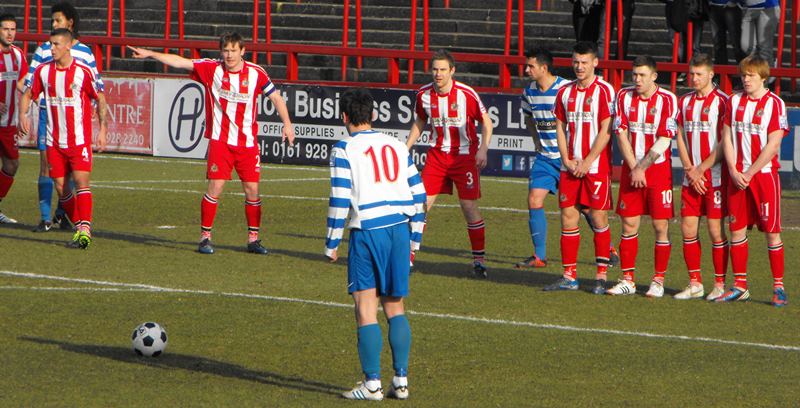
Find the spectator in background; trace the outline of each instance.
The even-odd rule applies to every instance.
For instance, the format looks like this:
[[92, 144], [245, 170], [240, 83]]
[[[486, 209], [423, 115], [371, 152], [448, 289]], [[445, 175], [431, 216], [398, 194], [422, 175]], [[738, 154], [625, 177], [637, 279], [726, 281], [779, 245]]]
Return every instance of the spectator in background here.
[[[680, 33], [680, 42], [678, 46], [678, 62], [687, 62], [689, 23], [691, 23], [692, 29], [692, 54], [701, 53], [701, 40], [704, 22], [708, 20], [708, 12], [709, 6], [707, 1], [703, 0], [666, 0], [665, 12], [670, 35], [674, 48], [674, 33]], [[681, 73], [680, 78], [685, 78], [685, 74]]]
[[741, 32], [741, 50], [747, 55], [755, 55], [765, 60], [772, 66], [776, 66], [776, 62], [774, 58], [774, 44], [775, 36], [781, 13], [779, 0], [744, 0], [745, 8], [742, 19]]
[[600, 32], [603, 21], [604, 7], [603, 0], [569, 0], [573, 3], [572, 20], [577, 42], [590, 42], [597, 46], [600, 36]]
[[709, 0], [709, 19], [711, 23], [714, 63], [724, 65], [729, 63], [727, 48], [729, 43], [732, 46], [736, 63], [740, 62], [746, 55], [741, 46], [742, 10], [738, 0]]
[[612, 47], [615, 59], [625, 59], [628, 55], [628, 46], [630, 35], [632, 17], [635, 10], [635, 0], [614, 0], [611, 7], [610, 26], [609, 32], [611, 41], [615, 41], [618, 39], [618, 35], [614, 31], [617, 21], [617, 6], [620, 1], [622, 2], [622, 12], [623, 16], [622, 33], [622, 55], [619, 54], [619, 46]]

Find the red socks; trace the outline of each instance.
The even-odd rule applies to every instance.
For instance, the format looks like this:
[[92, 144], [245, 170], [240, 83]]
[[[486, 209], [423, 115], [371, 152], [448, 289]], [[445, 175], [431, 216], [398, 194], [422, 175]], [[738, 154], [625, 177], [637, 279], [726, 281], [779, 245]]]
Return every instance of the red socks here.
[[218, 205], [218, 199], [207, 194], [206, 193], [201, 201], [201, 233], [203, 239], [210, 238], [214, 220]]
[[733, 273], [734, 275], [734, 286], [743, 290], [748, 289], [747, 278], [747, 270], [748, 252], [749, 250], [747, 237], [741, 239], [743, 240], [731, 242], [730, 249], [730, 253]]
[[570, 230], [562, 230], [560, 242], [560, 247], [562, 259], [562, 263], [564, 270], [564, 276], [572, 279], [576, 279], [576, 270], [577, 260], [580, 243], [580, 231], [578, 227]]
[[245, 211], [248, 228], [248, 242], [252, 242], [258, 239], [261, 221], [262, 211], [262, 203], [260, 199], [252, 201], [248, 200], [245, 201]]
[[483, 262], [485, 259], [485, 224], [482, 219], [473, 223], [467, 223], [467, 228], [472, 250], [472, 254], [475, 261]]
[[620, 263], [623, 274], [623, 279], [633, 281], [634, 279], [636, 256], [638, 252], [638, 233], [633, 235], [622, 235], [619, 247], [620, 255]]

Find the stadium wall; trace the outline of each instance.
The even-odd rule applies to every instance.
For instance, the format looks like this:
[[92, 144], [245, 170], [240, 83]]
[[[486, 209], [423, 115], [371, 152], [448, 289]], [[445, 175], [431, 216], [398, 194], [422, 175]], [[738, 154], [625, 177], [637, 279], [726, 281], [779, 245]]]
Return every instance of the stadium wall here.
[[[104, 77], [110, 117], [108, 151], [164, 157], [204, 158], [208, 141], [202, 137], [205, 128], [204, 103], [204, 89], [192, 80], [172, 77], [158, 78], [135, 78], [110, 75]], [[346, 135], [346, 131], [339, 117], [338, 96], [346, 87], [326, 86], [298, 83], [282, 83], [279, 88], [285, 99], [294, 124], [297, 138], [293, 147], [281, 142], [282, 124], [268, 98], [259, 98], [257, 117], [259, 143], [263, 162], [327, 166], [331, 146]], [[496, 176], [527, 177], [529, 167], [533, 161], [533, 143], [525, 127], [518, 94], [481, 94], [482, 99], [493, 122], [494, 132], [489, 153], [489, 164], [482, 174]], [[374, 127], [403, 140], [407, 137], [413, 118], [415, 90], [372, 88], [377, 114]], [[800, 133], [800, 108], [790, 108], [788, 114], [791, 134], [783, 140], [779, 154], [783, 187], [787, 189], [800, 189], [800, 142], [796, 141]], [[424, 165], [430, 135], [426, 130], [413, 151], [413, 158], [419, 167]], [[680, 162], [676, 160], [672, 162], [677, 181], [682, 175]], [[20, 140], [20, 146], [34, 146], [34, 140], [30, 138]], [[614, 164], [622, 163], [620, 156], [615, 153]], [[677, 157], [677, 147], [673, 142], [673, 156]]]

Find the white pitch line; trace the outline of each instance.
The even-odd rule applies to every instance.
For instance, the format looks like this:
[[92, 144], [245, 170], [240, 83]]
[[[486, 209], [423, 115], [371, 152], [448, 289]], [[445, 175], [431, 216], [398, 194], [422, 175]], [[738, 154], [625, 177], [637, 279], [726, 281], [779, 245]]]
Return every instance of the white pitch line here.
[[[171, 184], [194, 183], [205, 183], [209, 180], [205, 179], [167, 180], [161, 179], [163, 180], [93, 180], [91, 184]], [[260, 180], [260, 183], [285, 182], [321, 181], [328, 181], [331, 179], [327, 178], [283, 178], [269, 179], [265, 178]], [[240, 180], [229, 180], [229, 182], [236, 183], [240, 183]]]
[[[68, 288], [46, 287], [0, 286], [4, 290], [82, 291], [113, 292], [138, 291], [211, 295], [283, 302], [307, 304], [339, 308], [353, 308], [350, 304], [285, 297], [229, 292], [222, 292], [161, 287], [152, 285], [106, 281], [30, 273], [7, 271], [0, 271], [0, 275], [34, 279], [40, 279], [111, 286], [108, 288]], [[615, 335], [648, 338], [663, 340], [675, 340], [760, 348], [773, 350], [800, 352], [800, 346], [792, 346], [701, 337], [606, 329], [529, 322], [500, 319], [492, 319], [470, 316], [407, 310], [407, 314], [426, 317], [489, 324], [586, 333]]]

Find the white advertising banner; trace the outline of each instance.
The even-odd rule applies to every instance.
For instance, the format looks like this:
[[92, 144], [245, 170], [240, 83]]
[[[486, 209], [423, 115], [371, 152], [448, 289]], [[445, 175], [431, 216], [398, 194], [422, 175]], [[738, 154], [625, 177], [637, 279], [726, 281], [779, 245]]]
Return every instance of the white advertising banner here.
[[161, 157], [206, 158], [208, 139], [203, 137], [205, 129], [204, 90], [199, 83], [186, 79], [167, 79], [156, 79], [153, 92], [153, 108], [152, 115], [153, 155]]

